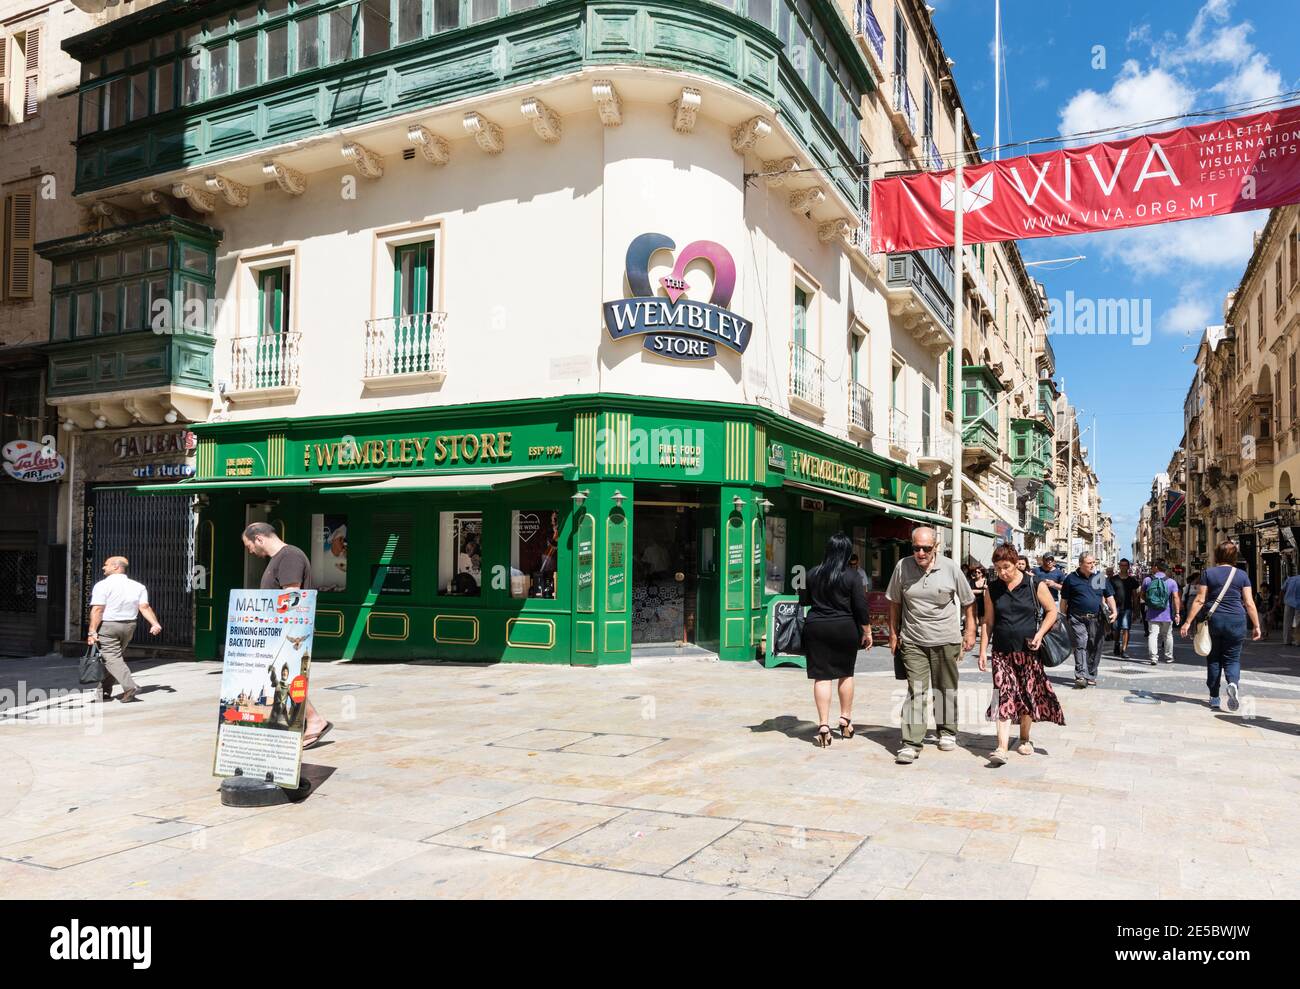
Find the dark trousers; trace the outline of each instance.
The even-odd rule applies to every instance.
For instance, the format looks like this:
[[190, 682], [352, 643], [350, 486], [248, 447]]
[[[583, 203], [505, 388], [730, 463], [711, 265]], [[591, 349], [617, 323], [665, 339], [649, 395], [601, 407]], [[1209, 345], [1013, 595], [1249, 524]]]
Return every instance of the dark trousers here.
[[1068, 617], [1075, 645], [1075, 679], [1095, 679], [1098, 675], [1103, 639], [1102, 623], [1099, 615], [1077, 615], [1071, 612]]
[[1247, 624], [1245, 616], [1221, 616], [1216, 613], [1209, 618], [1209, 628], [1212, 646], [1207, 661], [1207, 686], [1212, 698], [1218, 698], [1222, 676], [1226, 676], [1229, 683], [1238, 683], [1240, 678], [1240, 656], [1243, 643], [1247, 633]]

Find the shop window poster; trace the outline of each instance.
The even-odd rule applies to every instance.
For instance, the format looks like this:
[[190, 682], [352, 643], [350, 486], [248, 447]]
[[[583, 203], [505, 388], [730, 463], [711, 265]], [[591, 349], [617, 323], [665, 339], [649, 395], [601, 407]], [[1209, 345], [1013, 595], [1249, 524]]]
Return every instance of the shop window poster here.
[[554, 598], [558, 555], [558, 511], [514, 511], [513, 516], [513, 534], [511, 584], [513, 597]]
[[443, 569], [451, 571], [446, 579], [448, 595], [477, 596], [481, 594], [482, 576], [482, 512], [443, 512], [442, 516], [444, 553], [450, 552], [450, 566]]
[[312, 532], [311, 561], [313, 582], [319, 592], [344, 592], [347, 585], [347, 550], [348, 516], [340, 514], [313, 514], [312, 519]]

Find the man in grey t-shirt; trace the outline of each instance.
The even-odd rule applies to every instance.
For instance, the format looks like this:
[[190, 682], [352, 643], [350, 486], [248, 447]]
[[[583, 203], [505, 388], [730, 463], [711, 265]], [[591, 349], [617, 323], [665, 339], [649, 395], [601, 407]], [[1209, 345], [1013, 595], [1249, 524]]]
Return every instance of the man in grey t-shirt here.
[[[934, 705], [940, 751], [951, 751], [956, 748], [958, 680], [957, 665], [961, 654], [975, 646], [976, 628], [973, 590], [955, 562], [937, 554], [937, 532], [927, 526], [912, 531], [912, 556], [901, 560], [893, 572], [886, 594], [890, 604], [890, 649], [900, 651], [908, 682], [908, 696], [902, 711], [902, 743], [895, 761], [908, 765], [920, 755], [926, 724], [924, 705], [932, 684], [936, 694]], [[965, 634], [960, 625], [964, 609]]]

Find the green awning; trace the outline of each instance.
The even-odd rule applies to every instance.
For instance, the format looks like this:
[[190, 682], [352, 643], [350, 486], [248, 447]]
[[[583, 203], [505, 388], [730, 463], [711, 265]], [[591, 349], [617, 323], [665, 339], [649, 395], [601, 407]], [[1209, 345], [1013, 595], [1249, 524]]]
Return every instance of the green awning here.
[[898, 505], [862, 496], [855, 495], [787, 479], [783, 482], [785, 487], [802, 489], [824, 497], [830, 497], [864, 505], [891, 516], [902, 517], [951, 527], [951, 518], [921, 509]]
[[450, 492], [472, 492], [491, 491], [545, 479], [554, 479], [563, 477], [562, 469], [542, 471], [510, 472], [491, 472], [485, 471], [445, 474], [406, 475], [380, 480], [373, 483], [328, 489], [324, 493], [346, 494], [355, 496], [366, 495], [389, 495], [437, 491]]
[[361, 478], [349, 477], [345, 478], [294, 478], [264, 479], [252, 478], [193, 480], [163, 483], [105, 486], [109, 490], [122, 490], [139, 495], [178, 495], [194, 493], [210, 493], [228, 491], [294, 488], [303, 489], [331, 487], [353, 487], [363, 482]]

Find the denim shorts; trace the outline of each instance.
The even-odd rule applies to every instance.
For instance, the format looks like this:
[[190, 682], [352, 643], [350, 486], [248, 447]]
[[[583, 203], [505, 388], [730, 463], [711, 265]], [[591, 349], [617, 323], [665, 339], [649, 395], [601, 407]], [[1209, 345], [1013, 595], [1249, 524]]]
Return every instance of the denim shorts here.
[[1116, 628], [1121, 631], [1130, 631], [1132, 613], [1130, 609], [1123, 609], [1118, 612], [1118, 616], [1116, 624]]

